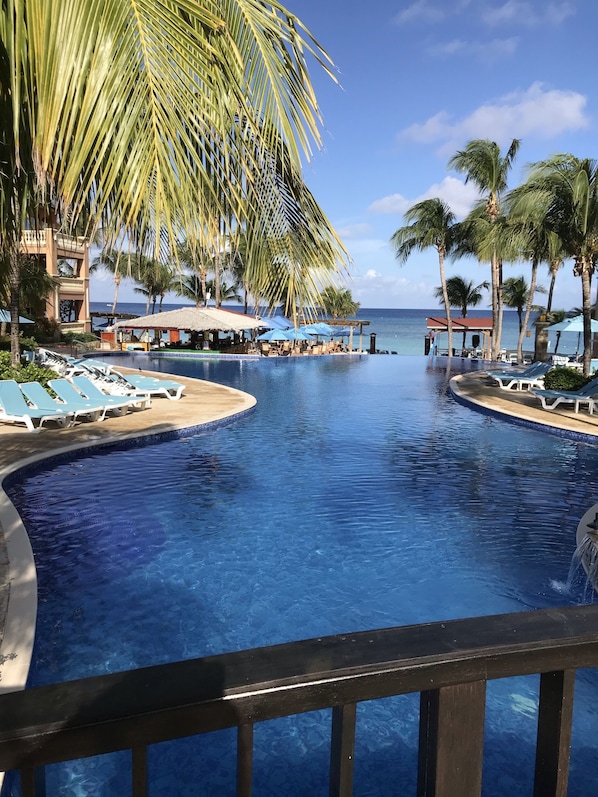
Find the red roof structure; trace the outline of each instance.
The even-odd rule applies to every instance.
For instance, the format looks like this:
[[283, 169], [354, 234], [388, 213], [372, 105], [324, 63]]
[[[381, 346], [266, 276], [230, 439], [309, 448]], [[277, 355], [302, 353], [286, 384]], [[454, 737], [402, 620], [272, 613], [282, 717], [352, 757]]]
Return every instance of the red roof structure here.
[[[453, 332], [469, 332], [492, 331], [493, 325], [491, 318], [467, 318], [458, 317], [452, 319]], [[427, 317], [427, 328], [436, 332], [447, 332], [447, 321], [446, 317]]]

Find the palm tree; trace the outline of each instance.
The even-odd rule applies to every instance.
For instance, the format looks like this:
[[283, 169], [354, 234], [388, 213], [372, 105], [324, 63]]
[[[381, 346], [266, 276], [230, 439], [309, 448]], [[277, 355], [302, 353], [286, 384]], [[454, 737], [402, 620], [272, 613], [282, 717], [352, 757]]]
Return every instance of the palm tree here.
[[342, 318], [345, 319], [355, 315], [359, 309], [360, 303], [353, 301], [350, 289], [338, 289], [331, 287], [327, 287], [322, 293], [322, 307], [325, 313], [330, 317], [334, 319]]
[[531, 289], [523, 275], [519, 277], [511, 277], [506, 280], [503, 285], [503, 300], [505, 305], [516, 310], [518, 318], [519, 331], [518, 348], [518, 361], [522, 362], [522, 353], [523, 339], [527, 324], [524, 323], [523, 312], [533, 299], [534, 292], [546, 293], [546, 289], [540, 285], [536, 285], [533, 292]]
[[447, 290], [444, 268], [445, 256], [450, 253], [454, 246], [454, 238], [455, 216], [448, 205], [438, 197], [420, 202], [414, 205], [403, 215], [408, 224], [396, 230], [391, 239], [391, 243], [395, 251], [395, 257], [400, 263], [405, 262], [413, 251], [422, 251], [432, 246], [437, 250], [438, 256], [442, 295], [447, 319], [448, 345], [449, 356], [452, 352], [452, 321], [450, 309], [451, 306]]
[[[287, 202], [285, 179], [262, 179], [275, 160], [287, 162], [299, 175], [303, 156], [310, 158], [311, 143], [320, 144], [320, 116], [306, 62], [308, 55], [334, 79], [330, 59], [298, 19], [282, 6], [243, 0], [215, 4], [199, 0], [183, 5], [161, 1], [141, 6], [132, 0], [121, 0], [117, 14], [112, 4], [86, 0], [22, 0], [0, 6], [0, 269], [9, 280], [14, 363], [18, 360], [19, 242], [28, 211], [50, 192], [62, 212], [65, 232], [86, 220], [88, 235], [102, 225], [109, 246], [124, 232], [135, 251], [151, 252], [156, 259], [168, 260], [184, 233], [205, 247], [215, 246], [214, 203], [219, 219], [268, 227], [272, 219], [268, 209]], [[327, 265], [334, 270], [347, 260], [345, 248], [321, 211], [310, 215], [311, 234], [327, 242]], [[285, 241], [279, 236], [279, 251], [285, 252]], [[268, 193], [254, 193], [258, 182]]]
[[527, 181], [520, 189], [521, 194], [517, 204], [518, 213], [523, 217], [542, 218], [547, 228], [558, 235], [562, 243], [562, 252], [574, 260], [574, 274], [581, 278], [582, 292], [582, 311], [584, 318], [584, 347], [583, 364], [584, 374], [589, 375], [591, 365], [592, 345], [591, 320], [592, 316], [591, 293], [591, 279], [598, 257], [598, 164], [592, 159], [580, 159], [570, 154], [559, 154], [531, 166]]
[[[450, 306], [459, 309], [463, 318], [467, 317], [468, 308], [477, 306], [481, 303], [483, 296], [481, 291], [489, 289], [489, 283], [485, 281], [474, 287], [473, 281], [466, 281], [462, 276], [453, 276], [446, 280], [446, 291]], [[444, 292], [441, 286], [435, 289], [435, 297], [439, 299], [444, 299]], [[462, 348], [464, 349], [466, 345], [466, 330], [463, 334]]]
[[177, 288], [179, 283], [175, 278], [173, 269], [169, 264], [163, 263], [155, 259], [141, 256], [132, 257], [132, 276], [138, 286], [133, 291], [146, 296], [146, 315], [149, 314], [151, 303], [151, 313], [155, 313], [156, 303], [160, 298], [159, 310], [161, 310], [163, 298], [168, 292]]
[[[469, 142], [464, 149], [457, 152], [449, 162], [449, 167], [465, 175], [465, 182], [472, 182], [485, 197], [485, 208], [490, 224], [494, 226], [501, 213], [500, 199], [507, 187], [507, 177], [520, 146], [520, 140], [513, 139], [506, 155], [502, 156], [498, 144], [489, 140], [476, 139]], [[495, 244], [490, 253], [492, 297], [493, 334], [492, 339], [492, 359], [498, 358], [502, 328], [501, 261], [499, 248]]]

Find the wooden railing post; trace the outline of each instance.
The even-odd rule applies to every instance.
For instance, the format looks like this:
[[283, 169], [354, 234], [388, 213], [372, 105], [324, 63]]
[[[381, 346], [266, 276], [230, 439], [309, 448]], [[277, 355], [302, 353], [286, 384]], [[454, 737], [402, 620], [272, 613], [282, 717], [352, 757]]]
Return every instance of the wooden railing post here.
[[239, 726], [237, 732], [237, 797], [251, 797], [252, 789], [253, 746], [253, 724], [247, 723]]
[[481, 794], [486, 681], [479, 681], [421, 692], [420, 711], [419, 762], [417, 796], [422, 797], [477, 797]]
[[542, 673], [541, 677], [534, 789], [534, 797], [566, 797], [567, 791], [572, 725], [575, 670], [567, 670]]
[[353, 792], [354, 751], [355, 743], [356, 704], [351, 703], [341, 706], [334, 706], [332, 710], [332, 727], [329, 790], [330, 797], [351, 797]]

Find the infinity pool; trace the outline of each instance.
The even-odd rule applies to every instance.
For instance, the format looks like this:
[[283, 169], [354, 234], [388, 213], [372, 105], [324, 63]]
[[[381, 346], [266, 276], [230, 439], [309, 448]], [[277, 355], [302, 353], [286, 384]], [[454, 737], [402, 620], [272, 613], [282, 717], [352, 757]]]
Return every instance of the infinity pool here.
[[[382, 357], [243, 361], [135, 358], [144, 367], [212, 380], [246, 390], [258, 398], [256, 412], [218, 430], [169, 442], [84, 455], [40, 469], [7, 486], [30, 534], [39, 570], [39, 623], [30, 683], [40, 684], [187, 658], [336, 633], [581, 602], [588, 597], [580, 574], [567, 584], [577, 525], [584, 512], [598, 500], [598, 448], [510, 425], [460, 406], [449, 396], [447, 361], [436, 367], [424, 357]], [[327, 794], [330, 715], [320, 711], [255, 727], [255, 794], [259, 797], [313, 797]], [[359, 705], [355, 767], [356, 796], [415, 795], [418, 698], [409, 696]], [[520, 678], [490, 683], [483, 795], [494, 797], [529, 795], [533, 773], [538, 678]], [[221, 733], [161, 747], [150, 760], [153, 796], [234, 794], [234, 733]], [[598, 733], [598, 678], [584, 671], [577, 680], [570, 797], [598, 794], [594, 744]], [[128, 792], [125, 754], [52, 768], [51, 781], [64, 797], [94, 794], [121, 797]]]

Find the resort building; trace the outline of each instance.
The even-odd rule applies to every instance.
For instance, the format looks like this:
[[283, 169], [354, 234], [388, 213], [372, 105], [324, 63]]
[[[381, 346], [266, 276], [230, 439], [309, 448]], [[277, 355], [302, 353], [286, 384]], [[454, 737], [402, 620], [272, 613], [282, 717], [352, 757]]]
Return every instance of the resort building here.
[[46, 270], [54, 282], [54, 288], [46, 299], [46, 318], [55, 320], [60, 326], [62, 332], [91, 332], [89, 288], [89, 239], [66, 235], [50, 227], [36, 230], [24, 230], [21, 239], [21, 250], [24, 254], [37, 257], [44, 262]]

